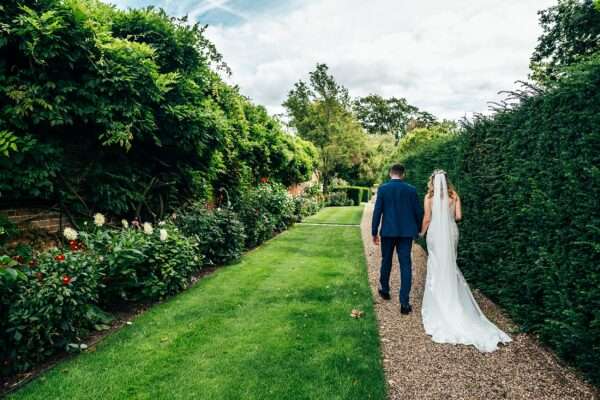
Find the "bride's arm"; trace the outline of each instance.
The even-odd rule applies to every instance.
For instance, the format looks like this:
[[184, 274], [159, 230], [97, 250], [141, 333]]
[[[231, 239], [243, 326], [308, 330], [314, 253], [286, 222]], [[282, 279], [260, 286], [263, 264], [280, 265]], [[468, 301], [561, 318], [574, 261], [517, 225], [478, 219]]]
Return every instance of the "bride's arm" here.
[[455, 221], [459, 222], [461, 221], [463, 216], [462, 213], [462, 209], [460, 197], [456, 193], [456, 198], [455, 203], [456, 201], [455, 208]]
[[427, 231], [428, 228], [431, 221], [431, 199], [427, 196], [425, 196], [424, 205], [424, 216], [421, 229], [420, 236], [424, 236]]

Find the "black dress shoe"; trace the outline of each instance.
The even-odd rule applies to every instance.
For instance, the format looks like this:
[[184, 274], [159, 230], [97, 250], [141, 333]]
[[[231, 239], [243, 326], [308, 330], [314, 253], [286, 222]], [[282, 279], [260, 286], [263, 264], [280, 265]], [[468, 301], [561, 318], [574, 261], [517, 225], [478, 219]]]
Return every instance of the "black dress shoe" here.
[[391, 297], [389, 293], [384, 292], [380, 290], [378, 290], [378, 292], [381, 298], [385, 300], [391, 300]]
[[411, 313], [412, 311], [412, 306], [409, 304], [410, 305], [406, 306], [401, 305], [400, 310], [401, 314], [406, 315]]

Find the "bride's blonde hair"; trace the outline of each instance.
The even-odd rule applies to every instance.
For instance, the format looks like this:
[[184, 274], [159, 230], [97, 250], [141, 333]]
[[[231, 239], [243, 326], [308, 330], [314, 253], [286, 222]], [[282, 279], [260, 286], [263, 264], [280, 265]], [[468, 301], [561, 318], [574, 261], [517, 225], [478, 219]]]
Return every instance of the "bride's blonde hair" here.
[[431, 198], [434, 194], [434, 178], [437, 174], [441, 174], [444, 176], [448, 190], [449, 198], [454, 199], [457, 195], [455, 188], [449, 179], [447, 173], [443, 170], [438, 169], [433, 171], [429, 178], [428, 182], [428, 186], [427, 197]]

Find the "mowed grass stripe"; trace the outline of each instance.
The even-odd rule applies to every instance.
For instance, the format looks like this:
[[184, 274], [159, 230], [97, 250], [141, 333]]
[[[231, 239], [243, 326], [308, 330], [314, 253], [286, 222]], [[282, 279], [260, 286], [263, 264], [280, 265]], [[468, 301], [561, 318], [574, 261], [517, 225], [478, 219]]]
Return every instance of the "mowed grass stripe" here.
[[304, 222], [308, 223], [319, 224], [360, 225], [364, 204], [359, 206], [335, 207], [327, 207], [315, 215], [305, 219]]
[[[13, 399], [352, 399], [385, 399], [385, 386], [380, 357], [378, 336], [367, 279], [359, 229], [327, 226], [298, 226], [246, 255], [241, 263], [221, 269], [186, 292], [148, 311], [128, 326], [105, 339], [93, 353], [86, 353], [58, 366], [13, 395]], [[348, 316], [353, 308], [365, 310], [365, 317], [356, 321]]]

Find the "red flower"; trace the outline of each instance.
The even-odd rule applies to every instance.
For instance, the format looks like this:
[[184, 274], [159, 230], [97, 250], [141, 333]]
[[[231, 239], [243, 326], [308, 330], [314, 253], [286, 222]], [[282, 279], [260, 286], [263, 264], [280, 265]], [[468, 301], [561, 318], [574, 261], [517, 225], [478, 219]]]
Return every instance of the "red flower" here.
[[72, 279], [70, 276], [66, 275], [65, 274], [62, 278], [62, 281], [63, 285], [69, 285]]
[[76, 240], [72, 240], [70, 241], [69, 242], [69, 246], [71, 251], [76, 251], [80, 249], [80, 247]]
[[268, 183], [269, 179], [266, 177], [261, 177], [260, 180], [260, 182], [264, 184], [264, 183]]
[[55, 255], [55, 260], [61, 262], [65, 260], [65, 256], [64, 254], [60, 254], [56, 256]]

